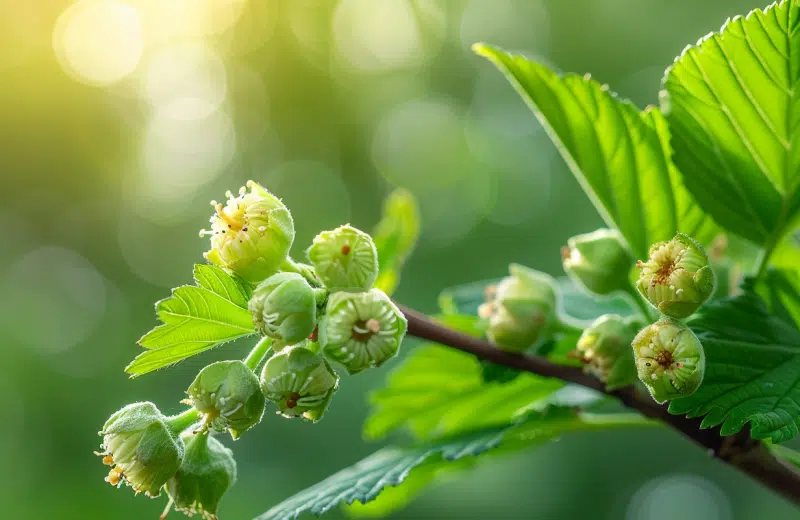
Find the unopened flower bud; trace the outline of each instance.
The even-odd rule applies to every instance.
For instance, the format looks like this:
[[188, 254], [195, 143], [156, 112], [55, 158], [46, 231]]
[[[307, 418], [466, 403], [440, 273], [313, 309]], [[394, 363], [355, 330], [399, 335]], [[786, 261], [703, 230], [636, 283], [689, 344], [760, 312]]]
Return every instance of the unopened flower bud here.
[[103, 463], [112, 467], [105, 480], [114, 486], [118, 486], [124, 483], [133, 488], [136, 493], [142, 492], [151, 497], [159, 496], [161, 487], [179, 470], [184, 454], [184, 446], [179, 436], [180, 432], [173, 431], [168, 423], [168, 418], [163, 415], [154, 404], [147, 402], [130, 404], [111, 416], [105, 424], [100, 434], [103, 438], [102, 452], [96, 453], [103, 457]]
[[630, 323], [620, 316], [611, 314], [598, 317], [581, 335], [577, 343], [577, 349], [580, 359], [585, 365], [584, 370], [606, 383], [606, 387], [609, 391], [631, 385], [636, 379], [636, 370], [631, 343], [635, 335], [636, 331]]
[[562, 249], [563, 266], [565, 271], [572, 279], [592, 293], [606, 295], [619, 290], [623, 290], [629, 286], [628, 275], [634, 263], [634, 259], [629, 252], [620, 233], [615, 230], [601, 229], [594, 232], [575, 236], [568, 240], [568, 246]]
[[691, 315], [710, 298], [716, 286], [716, 277], [709, 264], [709, 260], [703, 248], [693, 239], [683, 234], [677, 234], [672, 240], [655, 244], [650, 248], [648, 261], [636, 263], [641, 272], [636, 285], [641, 294], [662, 313], [673, 318], [684, 318]]
[[686, 326], [681, 323], [665, 318], [641, 330], [633, 341], [633, 349], [639, 378], [647, 387], [655, 400], [661, 404], [665, 401], [687, 396], [695, 392], [702, 382], [705, 371], [705, 356], [703, 346], [693, 332]]
[[302, 345], [296, 345], [284, 349], [269, 359], [262, 370], [260, 381], [263, 391], [267, 398], [279, 406], [279, 413], [288, 418], [301, 416], [314, 422], [322, 418], [338, 385], [338, 377], [325, 359]]
[[233, 438], [237, 439], [242, 433], [260, 422], [264, 412], [266, 400], [261, 390], [258, 378], [242, 361], [220, 361], [207, 366], [201, 370], [187, 391], [189, 403], [204, 416], [203, 424], [217, 432], [229, 430]]
[[264, 281], [254, 290], [253, 295], [248, 304], [249, 309], [253, 317], [253, 323], [262, 334], [287, 344], [295, 344], [306, 338], [313, 332], [317, 318], [317, 307], [314, 291], [303, 276], [296, 273], [282, 272], [271, 276]]
[[547, 275], [517, 264], [511, 264], [509, 268], [510, 276], [503, 279], [492, 292], [491, 299], [479, 309], [479, 315], [488, 320], [487, 335], [490, 341], [502, 349], [515, 352], [524, 350], [538, 342], [550, 331], [556, 320], [556, 297], [552, 279]]
[[326, 287], [332, 291], [365, 291], [370, 289], [378, 276], [378, 257], [377, 250], [370, 235], [349, 225], [345, 225], [330, 231], [324, 231], [315, 237], [311, 246], [307, 252], [308, 257], [315, 268], [317, 275]]
[[349, 374], [355, 374], [371, 367], [378, 367], [396, 355], [407, 329], [407, 321], [404, 315], [384, 292], [377, 288], [363, 293], [336, 292], [330, 296], [327, 305], [325, 318], [321, 321], [319, 331], [319, 340], [326, 357], [344, 365]]
[[205, 520], [218, 520], [217, 511], [222, 497], [235, 482], [237, 474], [237, 467], [231, 450], [207, 433], [187, 433], [182, 436], [186, 444], [185, 457], [178, 471], [167, 483], [165, 488], [176, 510], [191, 516], [198, 514]]
[[250, 283], [258, 283], [276, 272], [287, 256], [294, 239], [294, 225], [290, 212], [278, 198], [253, 181], [248, 181], [246, 187], [240, 188], [238, 196], [234, 196], [230, 191], [226, 193], [228, 200], [224, 205], [212, 200], [212, 205], [217, 212], [210, 219], [212, 229], [200, 231], [201, 236], [211, 235], [211, 249], [203, 255], [210, 262], [229, 269]]

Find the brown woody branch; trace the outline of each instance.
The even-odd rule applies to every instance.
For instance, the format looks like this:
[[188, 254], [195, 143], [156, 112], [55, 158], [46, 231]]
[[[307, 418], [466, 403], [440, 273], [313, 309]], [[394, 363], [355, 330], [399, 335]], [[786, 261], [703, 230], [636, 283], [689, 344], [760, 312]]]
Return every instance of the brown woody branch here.
[[700, 429], [700, 420], [670, 414], [665, 407], [655, 403], [649, 395], [642, 395], [633, 387], [611, 392], [606, 391], [602, 382], [586, 374], [579, 368], [555, 364], [541, 357], [511, 353], [499, 349], [487, 341], [458, 332], [438, 324], [417, 311], [400, 305], [402, 311], [408, 320], [408, 334], [470, 353], [482, 360], [542, 376], [556, 378], [601, 392], [619, 399], [622, 404], [649, 417], [660, 420], [707, 450], [710, 455], [738, 469], [770, 489], [800, 506], [800, 474], [794, 468], [774, 456], [762, 442], [751, 439], [748, 431], [744, 430], [734, 436], [720, 436], [719, 428]]

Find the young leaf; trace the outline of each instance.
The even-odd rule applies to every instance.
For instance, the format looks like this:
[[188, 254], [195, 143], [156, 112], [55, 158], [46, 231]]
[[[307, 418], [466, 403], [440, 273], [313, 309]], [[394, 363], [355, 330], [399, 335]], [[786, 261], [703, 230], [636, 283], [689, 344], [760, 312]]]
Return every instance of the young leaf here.
[[751, 424], [750, 432], [753, 438], [782, 442], [797, 435], [800, 418], [800, 333], [795, 323], [788, 323], [770, 314], [762, 300], [749, 291], [737, 297], [719, 300], [707, 305], [690, 324], [704, 346], [707, 366], [705, 378], [700, 388], [692, 395], [672, 401], [668, 410], [674, 414], [685, 414], [690, 417], [704, 416], [702, 427], [713, 427], [721, 424], [721, 435], [730, 435], [738, 432], [747, 422]]
[[715, 225], [695, 205], [669, 158], [668, 131], [656, 109], [641, 113], [631, 102], [620, 100], [604, 86], [588, 78], [571, 75], [560, 76], [545, 66], [487, 45], [477, 44], [474, 48], [476, 52], [492, 61], [504, 74], [528, 104], [606, 223], [620, 230], [634, 253], [640, 258], [646, 258], [650, 244], [670, 239], [679, 231], [694, 237], [707, 244], [716, 233]]
[[[593, 320], [602, 315], [612, 313], [626, 316], [634, 314], [629, 301], [620, 295], [614, 295], [607, 297], [600, 297], [590, 294], [576, 286], [574, 282], [567, 277], [557, 277], [561, 312], [577, 320]], [[476, 315], [479, 307], [485, 300], [485, 294], [488, 286], [497, 284], [500, 280], [496, 279], [469, 283], [449, 288], [441, 292], [439, 296], [439, 305], [443, 313], [447, 315], [454, 314], [467, 314]]]
[[419, 236], [420, 225], [418, 208], [415, 198], [409, 191], [402, 189], [395, 189], [385, 201], [383, 207], [383, 216], [373, 232], [373, 237], [379, 256], [379, 276], [374, 286], [390, 295], [396, 288], [403, 265], [413, 249]]
[[757, 243], [771, 247], [778, 241], [800, 208], [800, 127], [797, 123], [800, 99], [797, 94], [797, 84], [800, 77], [800, 3], [796, 0], [784, 0], [767, 8], [728, 21], [719, 33], [706, 36], [695, 46], [686, 49], [666, 74], [662, 102], [673, 136], [674, 160], [684, 175], [684, 181], [700, 205], [723, 227]]
[[529, 446], [541, 444], [568, 432], [597, 430], [636, 426], [650, 426], [654, 423], [633, 414], [595, 415], [554, 408], [543, 414], [534, 414], [515, 425], [506, 425], [474, 432], [409, 448], [384, 448], [356, 464], [297, 494], [261, 515], [255, 520], [295, 520], [306, 511], [320, 516], [339, 504], [367, 503], [376, 499], [384, 488], [399, 485], [411, 476], [413, 487], [409, 493], [394, 495], [390, 510], [395, 510], [404, 505], [439, 473], [454, 464], [456, 470], [472, 467], [475, 457], [493, 449], [495, 453], [507, 453]]
[[156, 303], [157, 316], [163, 323], [144, 335], [139, 341], [140, 346], [150, 350], [137, 356], [125, 370], [134, 377], [172, 364], [207, 350], [222, 343], [255, 333], [251, 315], [246, 307], [252, 291], [244, 282], [216, 266], [197, 264], [194, 269], [195, 285], [175, 288], [171, 296]]

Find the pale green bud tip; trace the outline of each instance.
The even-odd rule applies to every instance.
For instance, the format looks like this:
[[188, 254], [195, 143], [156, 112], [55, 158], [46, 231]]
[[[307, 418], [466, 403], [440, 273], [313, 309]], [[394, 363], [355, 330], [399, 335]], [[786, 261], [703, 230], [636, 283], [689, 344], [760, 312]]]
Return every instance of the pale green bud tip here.
[[633, 341], [633, 349], [639, 378], [647, 386], [655, 400], [661, 404], [665, 401], [687, 396], [695, 392], [702, 382], [705, 371], [705, 356], [703, 346], [693, 332], [687, 326], [667, 318], [642, 329]]
[[633, 384], [636, 378], [636, 367], [631, 346], [632, 341], [635, 335], [635, 330], [631, 324], [623, 318], [617, 315], [604, 315], [593, 322], [591, 326], [584, 330], [576, 345], [579, 359], [585, 364], [585, 371], [593, 375], [605, 383], [608, 390], [612, 390]]
[[136, 493], [144, 492], [147, 496], [154, 497], [160, 495], [160, 489], [178, 470], [184, 455], [184, 446], [177, 433], [171, 431], [166, 418], [153, 403], [146, 402], [128, 405], [111, 416], [99, 434], [103, 437], [102, 451], [96, 453], [103, 458], [103, 463], [112, 467], [105, 481], [117, 487], [124, 483], [133, 488]]
[[316, 325], [317, 315], [317, 309], [314, 291], [303, 276], [296, 273], [282, 272], [269, 277], [256, 288], [251, 299], [248, 304], [248, 308], [253, 317], [253, 323], [262, 334], [287, 344], [295, 344], [308, 337], [313, 331]]
[[524, 350], [538, 342], [550, 331], [556, 319], [556, 296], [552, 279], [547, 275], [513, 263], [509, 268], [511, 276], [505, 278], [492, 290], [487, 292], [487, 301], [479, 310], [479, 315], [488, 320], [487, 335], [490, 341], [502, 349], [517, 352]]
[[262, 389], [267, 398], [279, 407], [278, 413], [289, 418], [301, 416], [314, 422], [320, 419], [329, 405], [332, 397], [338, 386], [338, 376], [326, 361], [318, 354], [301, 345], [286, 348], [268, 360], [262, 370], [260, 381]]
[[211, 235], [211, 249], [203, 255], [210, 262], [231, 270], [249, 282], [257, 283], [276, 272], [287, 256], [294, 239], [294, 224], [290, 213], [280, 200], [255, 182], [249, 181], [245, 187], [240, 188], [238, 195], [227, 192], [227, 202], [224, 204], [211, 201], [216, 213], [210, 219], [212, 229], [200, 231], [200, 236]]
[[628, 274], [633, 266], [634, 260], [627, 248], [621, 234], [617, 230], [601, 229], [594, 232], [575, 236], [569, 239], [568, 246], [562, 249], [562, 259], [565, 272], [575, 281], [593, 293], [604, 295], [619, 290], [624, 290], [628, 283]]
[[331, 295], [328, 301], [326, 315], [320, 324], [319, 339], [325, 356], [343, 365], [351, 375], [372, 367], [378, 367], [397, 354], [407, 329], [407, 321], [404, 315], [384, 292], [377, 288], [363, 293], [354, 293], [338, 292]]
[[705, 252], [698, 243], [686, 235], [678, 234], [670, 241], [657, 243], [650, 248], [649, 257], [646, 262], [638, 261], [637, 266], [641, 271], [636, 286], [640, 293], [654, 306], [665, 315], [676, 318], [684, 318], [691, 315], [710, 298], [716, 288], [716, 278]]
[[241, 361], [221, 361], [207, 366], [202, 369], [187, 391], [189, 397], [187, 402], [203, 415], [203, 429], [211, 429], [218, 432], [229, 430], [233, 438], [237, 439], [242, 433], [260, 422], [264, 412], [266, 400], [261, 390], [257, 376]]
[[184, 513], [188, 516], [199, 515], [205, 520], [218, 520], [217, 511], [222, 497], [235, 482], [237, 474], [237, 467], [231, 450], [207, 433], [193, 434], [189, 433], [183, 435], [186, 445], [185, 458], [177, 473], [167, 482], [165, 489], [174, 504], [176, 510]]
[[365, 291], [371, 288], [378, 276], [378, 256], [376, 248], [371, 237], [366, 233], [348, 225], [345, 225], [330, 231], [324, 231], [315, 237], [311, 246], [307, 252], [308, 258], [314, 266], [318, 276], [326, 287], [333, 291]]

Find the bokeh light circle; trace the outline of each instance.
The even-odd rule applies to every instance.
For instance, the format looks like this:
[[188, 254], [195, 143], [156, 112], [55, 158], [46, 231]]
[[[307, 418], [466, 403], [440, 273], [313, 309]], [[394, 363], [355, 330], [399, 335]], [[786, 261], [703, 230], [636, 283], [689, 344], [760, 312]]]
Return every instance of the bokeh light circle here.
[[684, 474], [672, 474], [649, 481], [634, 494], [627, 509], [626, 520], [673, 520], [677, 518], [689, 520], [732, 520], [732, 508], [729, 498], [718, 486], [709, 480], [699, 476]]
[[425, 29], [431, 29], [430, 36], [440, 35], [431, 39], [440, 43], [444, 17], [439, 8], [427, 1], [419, 1], [417, 7], [405, 0], [342, 0], [338, 5], [334, 14], [332, 27], [334, 40], [340, 57], [357, 69], [376, 72], [400, 68], [417, 67], [432, 57], [435, 50], [423, 43], [418, 15], [424, 14], [429, 23]]
[[55, 27], [53, 37], [53, 45], [62, 68], [77, 80], [88, 84], [101, 86], [111, 84], [121, 80], [132, 73], [136, 68], [142, 56], [144, 48], [144, 37], [139, 12], [132, 6], [113, 0], [80, 0], [66, 9], [60, 16]]
[[222, 60], [211, 48], [199, 43], [185, 43], [168, 47], [160, 51], [149, 63], [144, 81], [144, 93], [149, 102], [164, 116], [176, 119], [195, 119], [207, 117], [219, 108], [226, 98], [227, 86], [226, 69]]
[[9, 268], [0, 280], [0, 290], [3, 294], [0, 317], [3, 331], [10, 336], [12, 343], [27, 347], [45, 356], [66, 350], [87, 339], [100, 322], [106, 307], [106, 280], [89, 261], [74, 251], [54, 246], [43, 246], [18, 258]]

